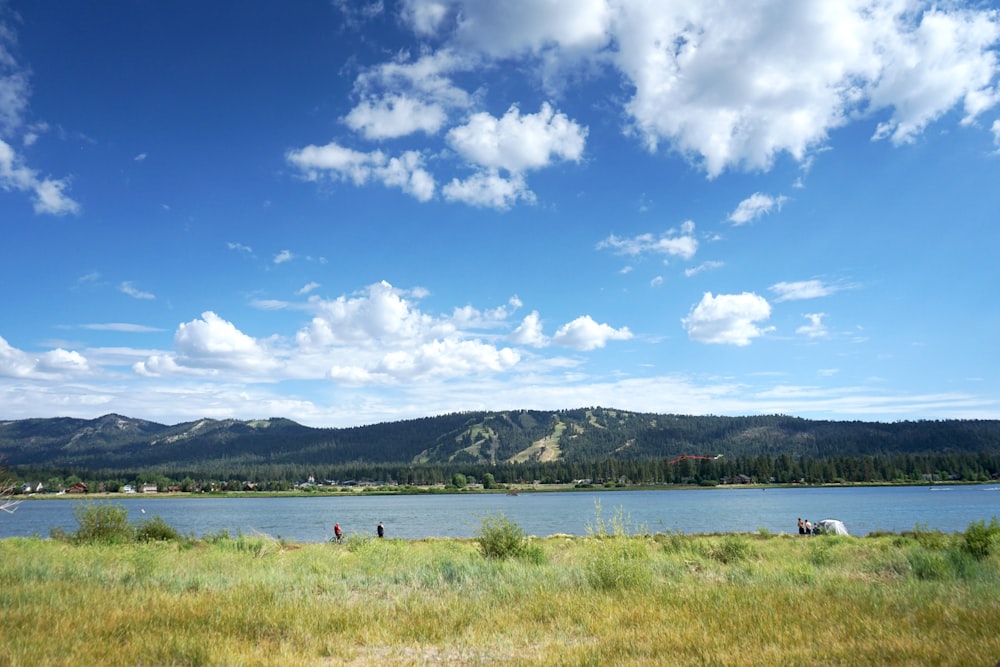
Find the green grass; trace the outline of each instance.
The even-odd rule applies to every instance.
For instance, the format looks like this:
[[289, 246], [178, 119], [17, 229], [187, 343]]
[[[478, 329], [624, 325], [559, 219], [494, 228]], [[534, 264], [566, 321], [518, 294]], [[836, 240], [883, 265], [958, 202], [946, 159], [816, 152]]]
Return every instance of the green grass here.
[[[715, 665], [993, 665], [1000, 655], [1000, 544], [988, 525], [972, 527], [972, 536], [920, 533], [859, 538], [753, 534], [709, 535], [651, 534], [631, 527], [623, 516], [602, 524], [587, 537], [552, 537], [530, 541], [536, 558], [485, 557], [478, 540], [381, 540], [357, 537], [340, 544], [291, 544], [264, 536], [215, 535], [210, 538], [120, 542], [11, 538], [0, 542], [0, 666], [101, 664], [106, 665], [443, 664], [605, 665], [674, 664]], [[517, 532], [502, 521], [484, 524], [484, 531]]]

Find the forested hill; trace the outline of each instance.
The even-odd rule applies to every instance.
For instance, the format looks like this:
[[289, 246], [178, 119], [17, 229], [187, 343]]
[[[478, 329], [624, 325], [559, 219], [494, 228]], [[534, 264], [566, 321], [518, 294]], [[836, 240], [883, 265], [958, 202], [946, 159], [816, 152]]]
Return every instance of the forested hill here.
[[98, 470], [185, 469], [204, 464], [397, 465], [428, 464], [583, 463], [605, 460], [648, 460], [690, 455], [737, 457], [790, 457], [814, 459], [905, 454], [1000, 454], [1000, 420], [903, 421], [894, 423], [821, 421], [777, 415], [736, 417], [636, 413], [600, 407], [557, 411], [468, 412], [349, 428], [313, 429], [285, 419], [247, 421], [206, 419], [170, 426], [113, 414], [91, 420], [67, 418], [33, 419], [0, 422], [0, 452], [11, 466], [54, 467]]

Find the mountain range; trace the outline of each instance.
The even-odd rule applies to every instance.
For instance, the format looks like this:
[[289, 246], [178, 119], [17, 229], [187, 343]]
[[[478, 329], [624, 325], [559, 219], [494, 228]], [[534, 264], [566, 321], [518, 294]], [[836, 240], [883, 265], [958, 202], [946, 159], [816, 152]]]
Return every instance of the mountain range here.
[[553, 411], [524, 410], [467, 412], [347, 428], [311, 428], [280, 417], [262, 420], [204, 419], [171, 426], [110, 413], [97, 419], [49, 418], [0, 421], [0, 453], [11, 466], [105, 470], [177, 469], [206, 464], [375, 464], [379, 465], [589, 462], [611, 459], [638, 460], [703, 455], [831, 458], [901, 454], [1000, 454], [1000, 420], [962, 420], [879, 422], [810, 420], [780, 415], [729, 417], [640, 413], [596, 407]]

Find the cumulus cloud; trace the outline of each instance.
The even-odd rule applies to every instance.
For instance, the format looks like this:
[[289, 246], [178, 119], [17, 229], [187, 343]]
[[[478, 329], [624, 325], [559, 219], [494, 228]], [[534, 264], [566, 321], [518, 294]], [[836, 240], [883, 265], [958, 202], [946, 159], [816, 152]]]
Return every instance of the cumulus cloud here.
[[4, 338], [0, 336], [0, 376], [29, 379], [60, 379], [89, 374], [93, 370], [87, 358], [77, 352], [59, 348], [36, 355], [32, 355], [10, 345]]
[[223, 319], [211, 311], [206, 311], [198, 318], [179, 325], [174, 336], [174, 352], [150, 355], [146, 360], [134, 364], [133, 370], [140, 375], [151, 376], [177, 373], [181, 374], [212, 375], [224, 370], [250, 375], [261, 375], [279, 370], [280, 363], [273, 350], [254, 338], [242, 332], [232, 323]]
[[788, 198], [783, 196], [774, 197], [757, 192], [743, 200], [730, 215], [728, 220], [735, 225], [743, 225], [771, 212], [773, 210], [780, 210], [782, 206]]
[[336, 181], [348, 181], [358, 186], [364, 185], [371, 181], [379, 182], [388, 187], [397, 187], [420, 201], [427, 201], [433, 198], [435, 190], [434, 178], [423, 166], [424, 161], [422, 155], [415, 151], [407, 151], [396, 157], [388, 157], [382, 151], [362, 152], [341, 146], [334, 142], [321, 146], [310, 145], [298, 150], [289, 151], [286, 155], [287, 161], [300, 170], [307, 180], [318, 180], [324, 175]]
[[552, 339], [553, 344], [582, 351], [588, 351], [604, 347], [609, 340], [630, 340], [633, 335], [627, 327], [616, 329], [605, 323], [598, 323], [586, 314], [558, 328]]
[[544, 335], [540, 317], [538, 311], [533, 311], [524, 317], [518, 327], [510, 334], [509, 339], [512, 343], [520, 345], [525, 345], [538, 348], [545, 347], [549, 342], [548, 338]]
[[[598, 349], [611, 340], [627, 340], [632, 335], [627, 328], [616, 329], [593, 321], [588, 315], [563, 326], [550, 341], [543, 333], [538, 311], [531, 312], [507, 337], [503, 334], [513, 313], [523, 305], [516, 296], [494, 308], [461, 307], [446, 315], [435, 315], [422, 311], [418, 304], [428, 293], [420, 288], [403, 290], [382, 281], [356, 293], [331, 299], [309, 296], [307, 303], [290, 306], [292, 310], [310, 310], [313, 318], [289, 340], [277, 335], [262, 339], [249, 335], [211, 311], [177, 327], [172, 350], [152, 352], [132, 366], [134, 372], [145, 377], [188, 376], [276, 381], [291, 378], [328, 378], [342, 383], [388, 385], [418, 379], [443, 379], [479, 376], [505, 372], [521, 364], [522, 353], [517, 346], [544, 347], [552, 343], [582, 351]], [[507, 345], [497, 343], [506, 338]]]
[[465, 125], [454, 128], [447, 133], [446, 139], [451, 147], [470, 162], [488, 169], [503, 169], [513, 173], [545, 167], [555, 159], [578, 161], [583, 154], [587, 129], [570, 120], [565, 114], [558, 113], [547, 103], [543, 103], [538, 113], [522, 115], [517, 107], [513, 106], [499, 119], [485, 112], [473, 114]]
[[691, 259], [697, 252], [698, 242], [694, 235], [694, 222], [686, 221], [679, 230], [672, 229], [658, 235], [646, 233], [629, 238], [624, 238], [612, 235], [597, 244], [597, 249], [608, 249], [623, 255], [635, 256], [649, 254], [658, 254], [677, 257], [687, 260]]
[[418, 131], [428, 134], [436, 134], [446, 120], [446, 113], [440, 105], [429, 104], [405, 95], [390, 95], [382, 98], [365, 100], [353, 109], [345, 118], [345, 123], [353, 130], [360, 133], [367, 139], [377, 140], [401, 137]]
[[[935, 6], [923, 1], [861, 0], [837, 4], [816, 0], [768, 0], [736, 6], [699, 3], [654, 3], [641, 0], [553, 0], [542, 3], [520, 0], [500, 6], [475, 0], [406, 0], [401, 17], [414, 32], [444, 45], [425, 59], [446, 53], [452, 70], [514, 58], [542, 81], [553, 69], [581, 74], [599, 68], [615, 73], [631, 94], [624, 104], [629, 130], [649, 151], [664, 146], [689, 158], [711, 178], [728, 169], [768, 170], [781, 153], [805, 164], [836, 128], [876, 116], [883, 117], [872, 137], [906, 144], [951, 109], [961, 107], [966, 125], [1000, 102], [995, 81], [1000, 67], [994, 50], [1000, 36], [1000, 16], [988, 9]], [[434, 68], [437, 77], [449, 68]]]
[[528, 189], [523, 175], [515, 174], [508, 178], [503, 177], [495, 170], [485, 170], [476, 173], [464, 180], [454, 179], [442, 188], [442, 194], [446, 200], [462, 202], [479, 207], [501, 209], [509, 209], [518, 201], [535, 202], [535, 194]]
[[772, 328], [758, 326], [759, 322], [765, 321], [770, 317], [771, 307], [765, 299], [753, 293], [725, 294], [715, 296], [710, 292], [706, 292], [699, 303], [692, 308], [688, 316], [682, 319], [682, 324], [690, 339], [703, 343], [726, 344], [741, 346], [749, 345], [752, 339], [768, 333]]
[[829, 285], [817, 280], [809, 280], [805, 281], [780, 282], [773, 285], [768, 289], [776, 294], [776, 302], [810, 299], [824, 297], [834, 293], [839, 289], [835, 286]]

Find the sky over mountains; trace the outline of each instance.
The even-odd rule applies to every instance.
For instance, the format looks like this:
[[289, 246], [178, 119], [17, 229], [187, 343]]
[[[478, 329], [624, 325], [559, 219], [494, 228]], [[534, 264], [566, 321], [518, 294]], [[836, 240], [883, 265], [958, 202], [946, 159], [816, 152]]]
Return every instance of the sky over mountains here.
[[344, 426], [473, 409], [608, 407], [693, 414], [781, 413], [824, 419], [1000, 418], [997, 228], [1000, 209], [1000, 12], [989, 3], [886, 0], [661, 3], [630, 0], [319, 2], [75, 2], [53, 5], [0, 0], [0, 295], [0, 419], [117, 413], [168, 423], [204, 417], [287, 417], [311, 426]]

